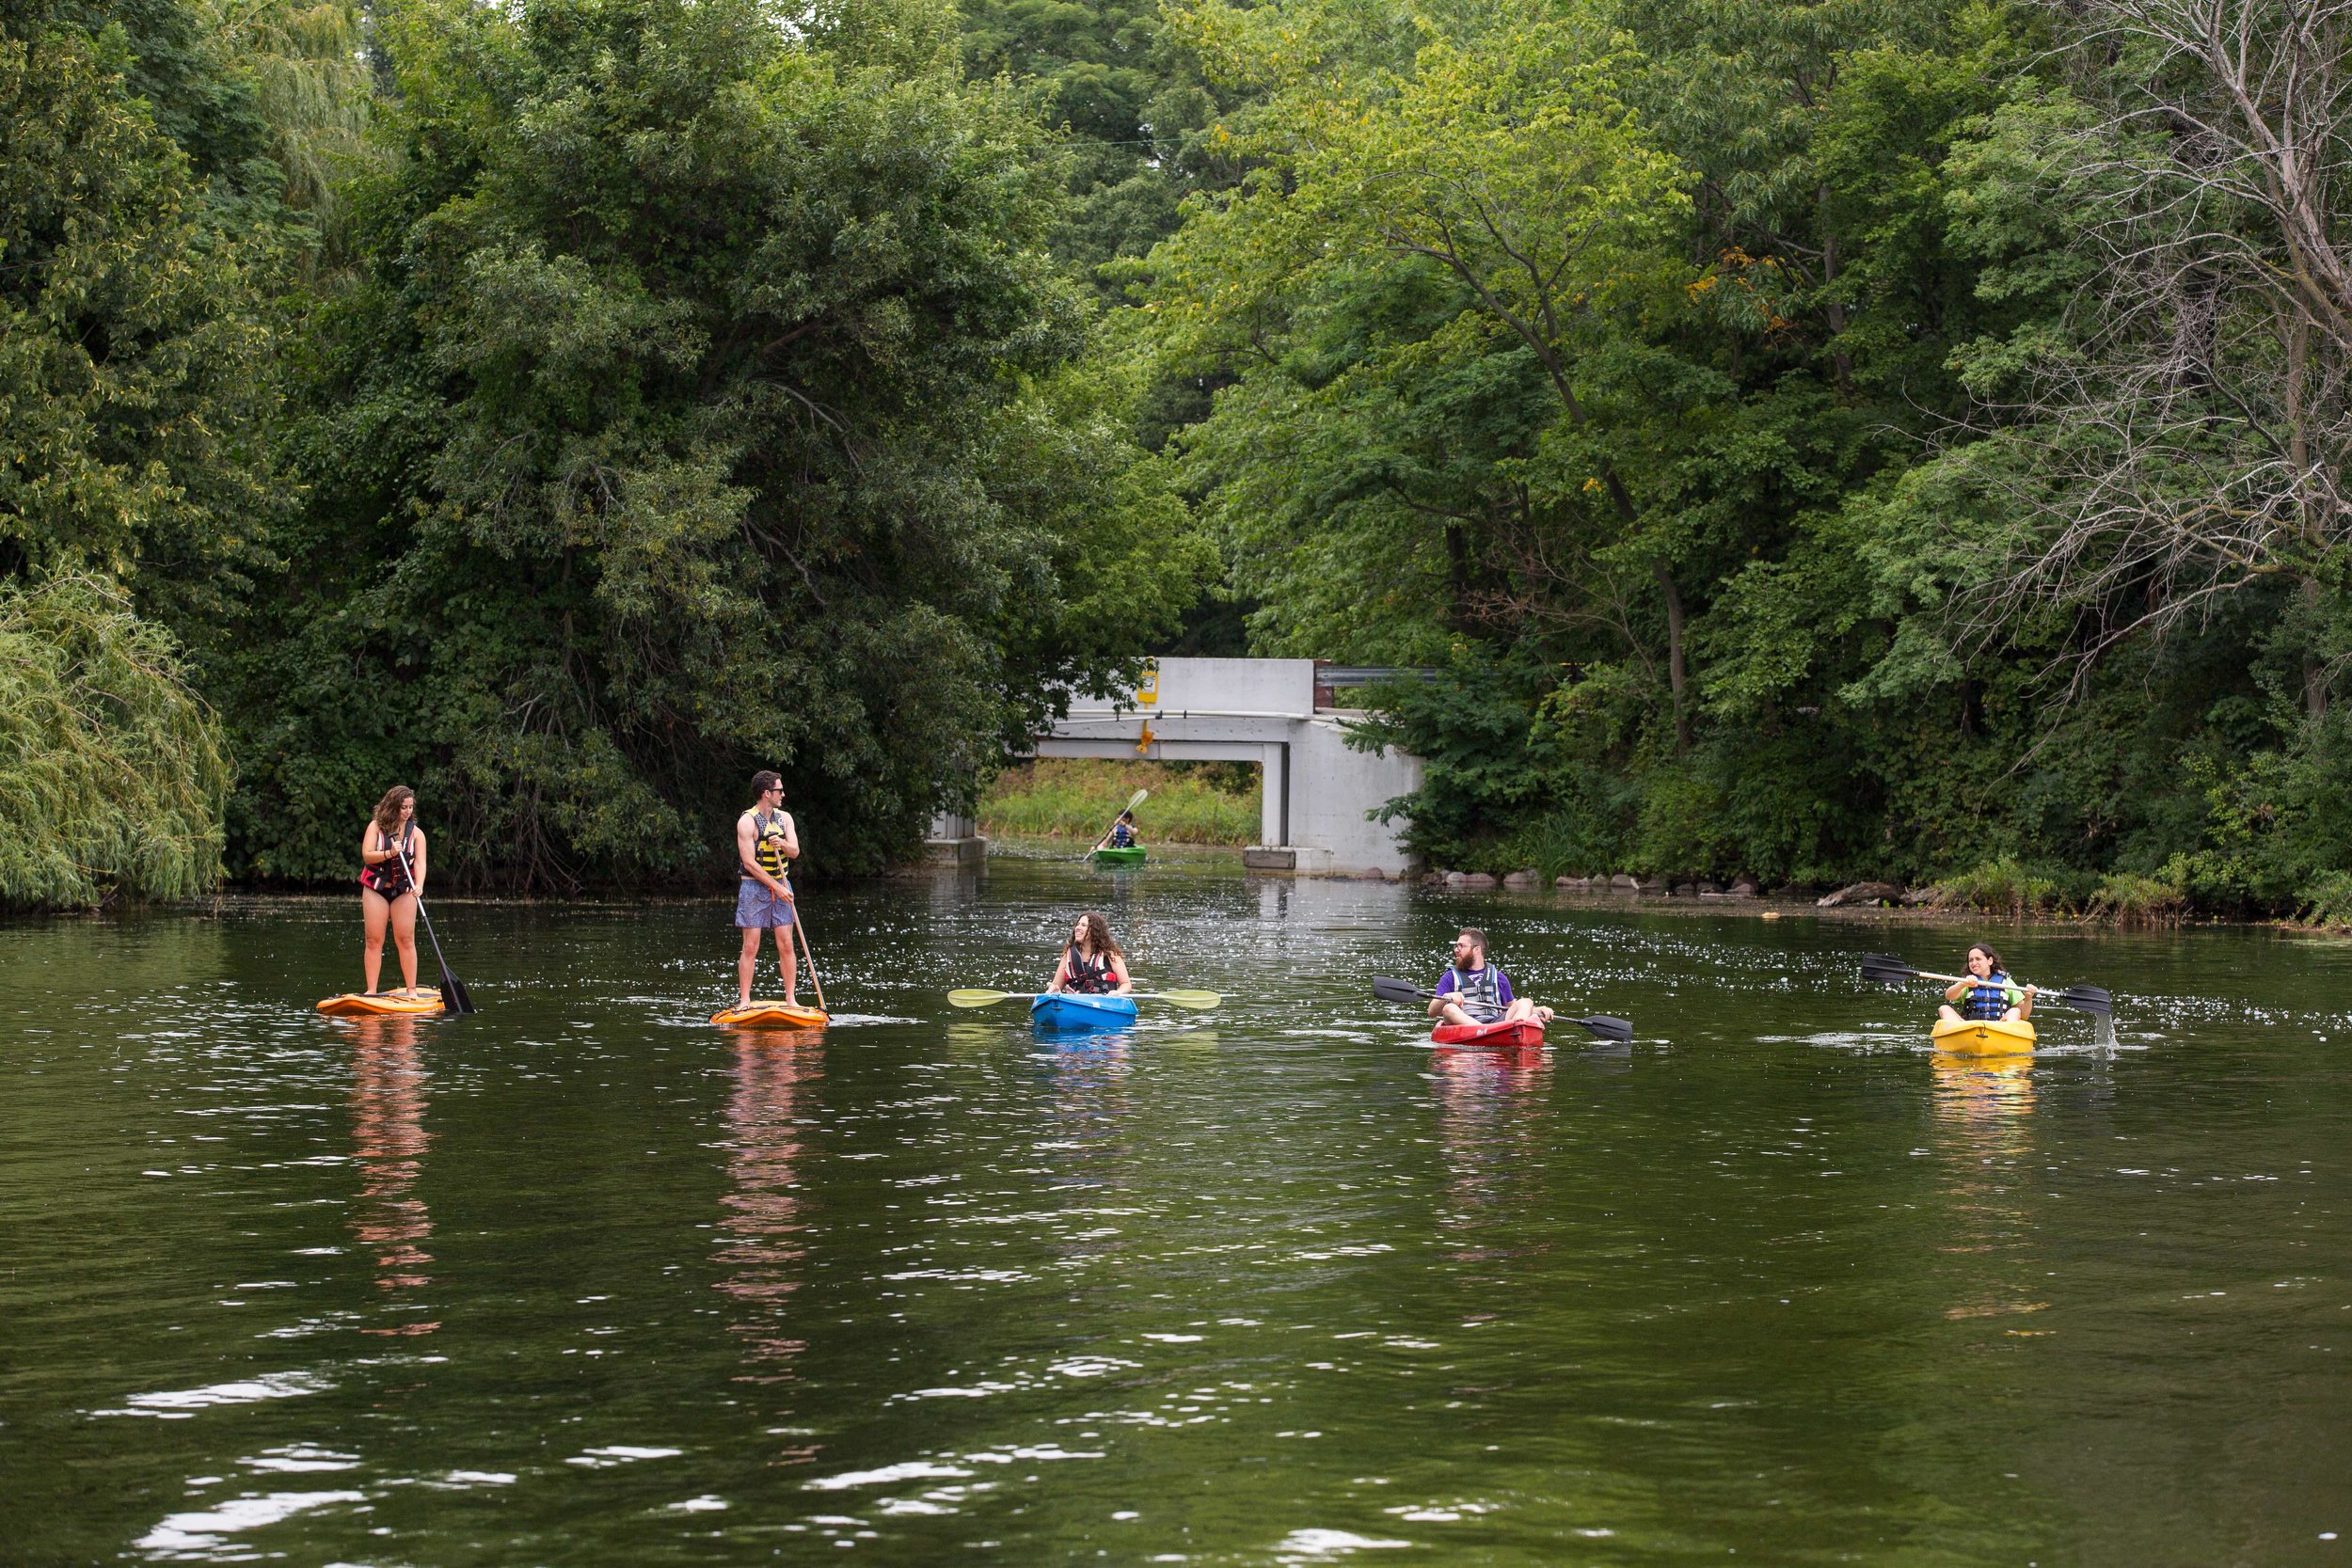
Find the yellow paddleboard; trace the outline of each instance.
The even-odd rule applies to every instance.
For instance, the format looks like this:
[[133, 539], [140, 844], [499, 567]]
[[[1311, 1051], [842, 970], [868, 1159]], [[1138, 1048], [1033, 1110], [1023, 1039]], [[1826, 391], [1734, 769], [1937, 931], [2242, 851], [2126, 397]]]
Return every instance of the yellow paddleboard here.
[[819, 1008], [802, 1006], [780, 1001], [755, 999], [744, 1006], [727, 1009], [712, 1015], [711, 1022], [723, 1026], [805, 1028], [823, 1027], [829, 1021], [829, 1014]]
[[1936, 1050], [1956, 1054], [2000, 1055], [2032, 1052], [2037, 1036], [2029, 1022], [1978, 1022], [1939, 1020], [1931, 1033]]
[[390, 993], [347, 993], [324, 999], [316, 1005], [316, 1010], [324, 1014], [347, 1017], [384, 1016], [413, 1016], [437, 1014], [444, 1010], [438, 990], [421, 989], [415, 996], [404, 997]]

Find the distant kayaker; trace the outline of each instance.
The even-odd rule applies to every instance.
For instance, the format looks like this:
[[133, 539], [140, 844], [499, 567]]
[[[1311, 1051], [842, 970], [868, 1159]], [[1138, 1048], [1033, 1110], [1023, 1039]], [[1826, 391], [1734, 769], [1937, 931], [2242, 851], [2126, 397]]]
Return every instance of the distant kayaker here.
[[1486, 960], [1487, 938], [1483, 929], [1469, 927], [1458, 931], [1453, 949], [1453, 962], [1435, 986], [1436, 995], [1427, 1007], [1431, 1017], [1459, 1027], [1532, 1019], [1548, 1024], [1554, 1016], [1553, 1010], [1515, 995], [1508, 975]]
[[405, 785], [394, 784], [381, 799], [363, 835], [360, 853], [364, 932], [363, 967], [367, 994], [376, 994], [387, 927], [391, 930], [403, 975], [402, 997], [415, 996], [418, 960], [414, 940], [420, 894], [427, 872], [425, 835], [414, 823], [415, 793]]
[[794, 921], [794, 896], [788, 885], [788, 863], [802, 853], [792, 816], [781, 809], [785, 790], [778, 772], [762, 769], [751, 777], [755, 805], [740, 816], [735, 828], [739, 875], [735, 921], [742, 939], [739, 965], [739, 1006], [750, 1004], [762, 933], [773, 930], [787, 1005], [797, 1005], [797, 966], [791, 930]]
[[1965, 967], [1972, 979], [1953, 983], [1947, 990], [1947, 1004], [1939, 1007], [1939, 1016], [1948, 1022], [2024, 1022], [2029, 1018], [2037, 988], [2029, 985], [2021, 989], [2010, 981], [1997, 952], [1981, 943], [1970, 947]]
[[1124, 952], [1111, 935], [1106, 920], [1098, 912], [1089, 911], [1078, 917], [1047, 991], [1126, 995], [1133, 993]]
[[1134, 847], [1138, 841], [1132, 810], [1123, 810], [1114, 823], [1103, 845], [1097, 847], [1125, 848]]

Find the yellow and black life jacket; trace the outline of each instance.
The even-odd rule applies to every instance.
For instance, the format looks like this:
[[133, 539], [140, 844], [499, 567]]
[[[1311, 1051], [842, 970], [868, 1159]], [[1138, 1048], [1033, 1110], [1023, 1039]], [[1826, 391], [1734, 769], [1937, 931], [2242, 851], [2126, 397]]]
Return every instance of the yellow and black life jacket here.
[[755, 836], [755, 860], [761, 869], [779, 881], [785, 879], [789, 862], [783, 850], [785, 833], [782, 812], [769, 816], [755, 810], [752, 813]]

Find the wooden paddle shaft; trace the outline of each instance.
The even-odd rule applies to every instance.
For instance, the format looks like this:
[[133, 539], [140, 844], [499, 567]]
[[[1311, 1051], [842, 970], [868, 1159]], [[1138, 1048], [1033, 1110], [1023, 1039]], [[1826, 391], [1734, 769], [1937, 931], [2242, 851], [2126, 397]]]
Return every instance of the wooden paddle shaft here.
[[821, 983], [806, 936], [803, 918], [796, 900], [793, 911], [793, 927], [798, 936], [802, 950], [808, 966], [810, 980], [816, 991], [819, 1011], [829, 1011], [822, 990]]

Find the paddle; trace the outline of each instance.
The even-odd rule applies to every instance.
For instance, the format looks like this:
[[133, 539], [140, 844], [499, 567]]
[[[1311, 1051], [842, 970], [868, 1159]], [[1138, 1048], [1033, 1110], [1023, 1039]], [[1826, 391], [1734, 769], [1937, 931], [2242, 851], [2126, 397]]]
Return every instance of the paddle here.
[[[1207, 990], [1176, 989], [1130, 993], [1134, 999], [1161, 1001], [1177, 1007], [1197, 1010], [1212, 1009], [1221, 1005], [1222, 994]], [[1079, 995], [1083, 993], [1013, 993], [985, 989], [962, 989], [949, 991], [946, 995], [952, 1006], [962, 1008], [977, 1008], [1007, 1000], [1034, 1000], [1041, 995], [1059, 994]]]
[[1112, 824], [1091, 847], [1078, 859], [1085, 859], [1103, 847], [1116, 829], [1118, 816], [1132, 812], [1146, 800], [1149, 794], [1148, 788], [1138, 788], [1130, 799], [1120, 814], [1115, 815]]
[[818, 1011], [829, 1012], [822, 990], [821, 983], [806, 936], [803, 919], [795, 898], [793, 905], [793, 926], [798, 935], [802, 949], [807, 963], [810, 981], [816, 990]]
[[[1956, 983], [1975, 983], [1974, 977], [1920, 971], [1892, 957], [1883, 955], [1865, 955], [1860, 962], [1864, 980], [1894, 986], [1915, 979]], [[2037, 990], [2036, 1001], [2056, 1001], [2095, 1017], [2112, 1017], [2112, 994], [2105, 989], [2082, 984], [2056, 990]]]
[[[1632, 1026], [1628, 1021], [1609, 1016], [1573, 1017], [1555, 1015], [1556, 1021], [1581, 1026], [1597, 1037], [1620, 1043], [1629, 1043], [1633, 1037]], [[1380, 1001], [1408, 1005], [1414, 1002], [1436, 999], [1436, 992], [1419, 988], [1406, 980], [1375, 977], [1374, 992]]]
[[418, 901], [418, 912], [423, 922], [440, 971], [442, 999], [445, 1011], [460, 1014], [469, 1014], [477, 1011], [467, 990], [447, 964], [435, 934], [411, 866], [398, 840], [394, 838], [393, 847]]

